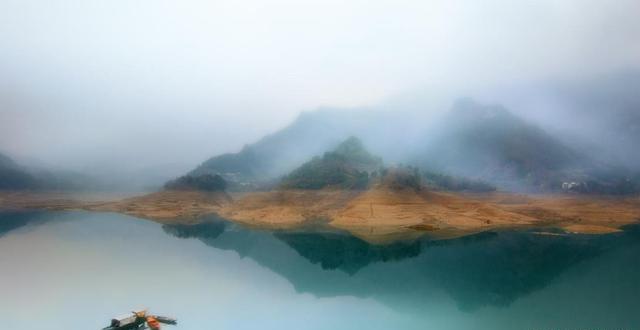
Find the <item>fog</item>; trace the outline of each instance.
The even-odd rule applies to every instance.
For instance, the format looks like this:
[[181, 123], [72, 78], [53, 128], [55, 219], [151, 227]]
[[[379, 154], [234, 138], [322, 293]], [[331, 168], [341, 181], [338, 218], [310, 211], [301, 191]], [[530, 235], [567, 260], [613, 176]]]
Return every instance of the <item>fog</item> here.
[[[516, 113], [564, 134], [566, 139], [579, 138], [588, 146], [598, 142], [594, 135], [614, 126], [602, 128], [598, 120], [583, 118], [582, 105], [563, 101], [563, 95], [577, 95], [557, 86], [577, 86], [603, 76], [640, 70], [640, 2], [635, 0], [517, 1], [502, 0], [472, 1], [195, 1], [116, 1], [3, 0], [0, 4], [0, 151], [25, 164], [90, 173], [144, 173], [157, 176], [158, 180], [184, 173], [215, 154], [235, 151], [293, 122], [300, 112], [329, 106], [336, 111], [386, 111], [424, 115], [443, 112], [459, 97], [470, 96], [484, 102], [505, 104]], [[605, 100], [591, 111], [606, 117], [611, 109]], [[423, 122], [411, 122], [403, 133], [419, 131]], [[637, 157], [615, 156], [636, 163]], [[620, 143], [614, 136], [606, 138], [612, 143]], [[634, 145], [635, 141], [624, 140], [626, 147]]]

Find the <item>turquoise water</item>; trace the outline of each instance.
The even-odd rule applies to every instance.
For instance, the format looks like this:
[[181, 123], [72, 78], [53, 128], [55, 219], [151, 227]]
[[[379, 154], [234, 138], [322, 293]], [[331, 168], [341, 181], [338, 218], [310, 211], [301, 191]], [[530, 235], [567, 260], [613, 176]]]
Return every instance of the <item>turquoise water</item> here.
[[640, 329], [640, 227], [630, 226], [623, 233], [601, 236], [579, 235], [543, 235], [531, 232], [485, 233], [454, 240], [440, 241], [421, 240], [376, 247], [346, 234], [323, 232], [308, 233], [253, 231], [221, 220], [195, 226], [166, 226], [118, 214], [77, 212], [46, 212], [0, 213], [0, 329], [98, 329], [106, 326], [112, 316], [145, 307], [154, 313], [179, 318], [178, 326], [165, 329], [543, 329]]

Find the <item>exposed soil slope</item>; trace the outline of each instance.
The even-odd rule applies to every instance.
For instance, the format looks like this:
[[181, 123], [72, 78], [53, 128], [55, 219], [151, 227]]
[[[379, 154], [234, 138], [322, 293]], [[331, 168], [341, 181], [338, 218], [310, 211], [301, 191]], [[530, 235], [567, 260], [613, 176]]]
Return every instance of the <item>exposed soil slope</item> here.
[[226, 219], [247, 225], [269, 229], [282, 229], [303, 228], [308, 225], [320, 225], [349, 231], [355, 235], [372, 242], [387, 242], [395, 239], [416, 237], [425, 234], [438, 238], [445, 238], [459, 236], [480, 231], [530, 227], [559, 227], [569, 232], [596, 234], [617, 231], [621, 226], [640, 221], [640, 197], [621, 198], [605, 197], [523, 195], [502, 193], [464, 194], [437, 192], [409, 189], [392, 189], [381, 185], [365, 191], [343, 190], [279, 190], [267, 192], [257, 192], [231, 197], [224, 193], [209, 193], [194, 191], [164, 191], [142, 196], [106, 201], [98, 197], [81, 199], [64, 194], [0, 193], [0, 209], [50, 209], [54, 210], [79, 209], [98, 211], [119, 212], [164, 223], [176, 223], [191, 224], [201, 221], [202, 217], [211, 214], [216, 214]]
[[521, 214], [506, 211], [490, 204], [460, 197], [452, 194], [401, 189], [376, 188], [365, 192], [349, 202], [345, 208], [339, 211], [332, 221], [330, 225], [350, 231], [360, 236], [375, 240], [383, 240], [416, 231], [428, 231], [432, 235], [443, 237], [457, 236], [462, 234], [500, 227], [533, 224], [536, 220], [531, 217]]
[[138, 217], [152, 219], [162, 223], [198, 223], [201, 217], [208, 214], [219, 213], [221, 209], [232, 203], [230, 196], [223, 192], [179, 191], [161, 191], [156, 193], [135, 197], [127, 198], [122, 200], [100, 204], [87, 205], [86, 209], [98, 211], [106, 211], [119, 212]]
[[233, 203], [220, 210], [220, 215], [229, 219], [252, 225], [279, 228], [289, 228], [311, 222], [326, 222], [335, 217], [338, 212], [346, 207], [349, 202], [361, 193], [360, 191], [346, 190], [277, 190], [275, 191], [250, 193], [238, 199]]

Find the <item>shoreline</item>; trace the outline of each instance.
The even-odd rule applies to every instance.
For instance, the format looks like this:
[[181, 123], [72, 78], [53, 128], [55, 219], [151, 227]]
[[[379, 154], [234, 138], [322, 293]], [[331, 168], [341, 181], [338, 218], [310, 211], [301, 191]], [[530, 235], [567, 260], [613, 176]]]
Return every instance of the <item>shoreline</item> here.
[[163, 191], [137, 196], [110, 194], [110, 199], [105, 196], [54, 192], [0, 192], [0, 210], [79, 210], [121, 213], [165, 224], [198, 224], [211, 215], [252, 228], [271, 230], [293, 230], [312, 226], [345, 231], [366, 241], [377, 244], [426, 236], [436, 239], [448, 239], [493, 230], [515, 230], [531, 228], [558, 228], [567, 233], [584, 234], [604, 234], [618, 232], [622, 226], [640, 222], [640, 197], [541, 195], [530, 195], [500, 192], [484, 193], [459, 193], [375, 188], [363, 191], [325, 190], [282, 190], [229, 194], [223, 192], [177, 191]]

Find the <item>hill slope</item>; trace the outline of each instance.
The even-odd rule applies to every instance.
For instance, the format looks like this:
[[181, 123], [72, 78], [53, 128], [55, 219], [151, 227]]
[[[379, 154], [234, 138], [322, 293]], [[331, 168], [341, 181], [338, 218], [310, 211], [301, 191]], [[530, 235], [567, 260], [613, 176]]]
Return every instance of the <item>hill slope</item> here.
[[[391, 110], [381, 111], [374, 109], [360, 112], [348, 111], [321, 111], [303, 114], [288, 127], [244, 148], [240, 152], [213, 157], [192, 171], [190, 175], [219, 174], [230, 183], [230, 189], [242, 185], [250, 189], [270, 181], [271, 186], [278, 178], [293, 170], [315, 155], [321, 154], [349, 136], [358, 135], [370, 149], [390, 162], [411, 165], [427, 171], [485, 181], [502, 189], [520, 191], [550, 191], [559, 190], [565, 181], [592, 182], [598, 187], [615, 186], [627, 179], [626, 174], [620, 172], [614, 167], [603, 165], [584, 153], [577, 152], [573, 145], [566, 144], [540, 127], [517, 116], [501, 106], [483, 105], [467, 99], [459, 101], [443, 116], [421, 117], [408, 113]], [[307, 169], [321, 163], [317, 160], [311, 164], [307, 164]]]
[[549, 188], [566, 177], [570, 171], [582, 168], [589, 160], [563, 144], [540, 128], [529, 123], [514, 115], [501, 106], [485, 106], [466, 99], [457, 102], [440, 124], [443, 128], [424, 142], [424, 148], [413, 158], [413, 162], [431, 170], [486, 180], [495, 183], [504, 188], [514, 188], [520, 186], [531, 186], [542, 189]]
[[97, 190], [101, 190], [103, 186], [99, 184], [96, 180], [82, 174], [66, 171], [52, 171], [44, 169], [38, 169], [24, 166], [15, 162], [6, 155], [0, 154], [0, 190]]
[[293, 171], [283, 179], [281, 186], [285, 188], [304, 189], [319, 189], [327, 187], [331, 187], [347, 189], [362, 189], [367, 187], [369, 183], [369, 173], [377, 170], [382, 166], [382, 162], [381, 158], [371, 155], [364, 147], [361, 141], [354, 137], [350, 137], [339, 145], [333, 151], [327, 152], [321, 157], [315, 157]]
[[18, 190], [34, 188], [38, 186], [38, 181], [30, 174], [6, 155], [0, 154], [0, 190]]
[[329, 111], [320, 111], [312, 113], [303, 113], [289, 126], [273, 134], [267, 136], [255, 143], [244, 147], [241, 151], [212, 157], [193, 170], [189, 175], [219, 174], [233, 186], [234, 183], [238, 184], [253, 185], [276, 178], [292, 170], [313, 156], [321, 153], [345, 138], [349, 135], [340, 114]]
[[637, 89], [640, 84], [640, 70], [625, 70], [620, 72], [598, 75], [586, 79], [562, 81], [547, 81], [532, 85], [516, 87], [509, 91], [504, 99], [526, 113], [533, 120], [542, 124], [580, 149], [601, 160], [633, 169], [640, 169], [640, 153], [636, 152], [637, 146], [640, 141], [640, 94]]
[[404, 161], [409, 142], [414, 135], [419, 136], [425, 125], [407, 125], [407, 123], [419, 123], [414, 114], [399, 114], [394, 111], [383, 110], [375, 108], [350, 109], [326, 108], [310, 112], [304, 112], [290, 125], [247, 146], [237, 153], [230, 153], [212, 157], [191, 171], [190, 175], [221, 174], [230, 184], [230, 188], [238, 188], [238, 183], [249, 187], [271, 182], [290, 172], [312, 158], [334, 148], [350, 136], [358, 136], [372, 152], [392, 162]]

